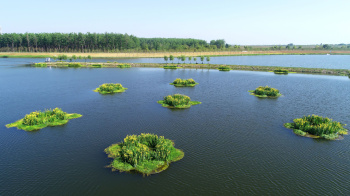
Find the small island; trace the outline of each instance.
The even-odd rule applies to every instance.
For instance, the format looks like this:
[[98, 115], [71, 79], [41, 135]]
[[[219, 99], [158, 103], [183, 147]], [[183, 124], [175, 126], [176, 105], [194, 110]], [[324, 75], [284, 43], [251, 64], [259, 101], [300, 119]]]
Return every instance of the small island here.
[[201, 102], [195, 101], [191, 101], [190, 97], [189, 97], [185, 95], [179, 94], [175, 94], [173, 95], [169, 95], [165, 97], [164, 98], [164, 99], [157, 102], [157, 103], [162, 104], [163, 107], [174, 108], [188, 108], [192, 106], [193, 105], [201, 104]]
[[29, 114], [25, 115], [25, 117], [13, 123], [7, 124], [6, 126], [7, 128], [14, 127], [27, 131], [31, 131], [38, 130], [44, 128], [48, 126], [55, 126], [67, 124], [70, 119], [78, 118], [82, 116], [81, 114], [77, 114], [75, 113], [69, 114], [65, 112], [64, 112], [59, 108], [54, 108], [56, 109], [45, 110], [44, 112], [38, 111], [32, 112]]
[[265, 97], [272, 98], [276, 98], [282, 95], [283, 94], [280, 94], [279, 90], [278, 90], [274, 88], [272, 88], [268, 86], [262, 87], [264, 86], [260, 86], [254, 90], [247, 91], [250, 92], [252, 96], [253, 95], [261, 98], [267, 98]]
[[118, 170], [121, 172], [125, 171], [126, 172], [135, 171], [147, 175], [158, 173], [168, 168], [170, 163], [180, 160], [184, 157], [184, 152], [174, 147], [174, 142], [168, 139], [166, 139], [162, 136], [158, 136], [154, 134], [143, 133], [140, 135], [128, 135], [121, 143], [113, 144], [104, 150], [109, 157], [114, 159], [108, 167], [112, 168], [113, 171]]
[[123, 92], [128, 88], [124, 88], [120, 83], [113, 84], [115, 83], [106, 83], [99, 86], [99, 87], [94, 90], [94, 92], [99, 92], [101, 94], [111, 94], [116, 93]]
[[284, 125], [286, 128], [293, 129], [293, 132], [298, 135], [307, 137], [316, 138], [322, 138], [326, 139], [331, 140], [339, 139], [341, 135], [346, 135], [349, 131], [342, 127], [346, 125], [339, 122], [333, 121], [332, 119], [321, 117], [323, 116], [311, 115], [313, 116], [307, 115], [309, 116], [304, 116], [301, 118], [295, 119], [294, 118], [293, 123], [285, 123]]
[[273, 72], [276, 74], [287, 74], [290, 72], [288, 70], [284, 69], [275, 69]]
[[165, 69], [175, 69], [179, 68], [175, 65], [166, 65], [162, 67]]
[[178, 78], [174, 80], [172, 84], [171, 82], [170, 85], [173, 85], [177, 87], [193, 87], [199, 83], [196, 83], [192, 78], [188, 79], [182, 79]]
[[220, 65], [218, 68], [219, 71], [229, 71], [232, 69], [228, 66], [224, 65]]

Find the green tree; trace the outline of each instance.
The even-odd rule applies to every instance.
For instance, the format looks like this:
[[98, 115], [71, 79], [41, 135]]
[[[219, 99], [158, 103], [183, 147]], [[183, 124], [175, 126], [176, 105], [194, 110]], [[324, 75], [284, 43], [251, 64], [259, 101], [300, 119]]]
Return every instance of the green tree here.
[[192, 61], [191, 63], [192, 60], [192, 57], [190, 56], [189, 55], [188, 59], [192, 65]]
[[90, 63], [92, 59], [91, 55], [88, 55], [87, 57], [90, 61]]
[[178, 63], [180, 63], [181, 57], [182, 56], [178, 56], [177, 59], [178, 59]]
[[172, 55], [170, 55], [169, 58], [172, 62], [172, 64], [174, 60], [174, 56]]
[[204, 56], [200, 56], [200, 60], [202, 61], [202, 65], [205, 57]]
[[208, 56], [207, 55], [206, 60], [208, 63], [209, 65], [210, 60], [210, 56]]
[[196, 63], [197, 65], [197, 57], [194, 57], [193, 59]]
[[76, 55], [72, 55], [72, 60], [73, 58], [76, 63], [77, 56]]
[[182, 62], [183, 61], [184, 64], [186, 59], [185, 55], [181, 55], [180, 57]]
[[168, 57], [168, 56], [164, 56], [164, 59], [166, 62], [167, 65]]

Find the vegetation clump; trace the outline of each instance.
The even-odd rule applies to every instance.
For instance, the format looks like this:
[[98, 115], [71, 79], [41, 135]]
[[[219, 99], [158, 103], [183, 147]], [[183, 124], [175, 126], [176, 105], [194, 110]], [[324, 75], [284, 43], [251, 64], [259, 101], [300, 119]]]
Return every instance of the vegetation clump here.
[[330, 140], [338, 139], [340, 135], [344, 135], [348, 133], [348, 131], [344, 128], [342, 127], [346, 125], [339, 122], [333, 121], [332, 119], [326, 118], [328, 117], [324, 118], [322, 116], [312, 115], [313, 116], [307, 115], [309, 116], [304, 116], [301, 118], [295, 119], [294, 118], [293, 123], [286, 123], [283, 125], [287, 128], [293, 129], [293, 132], [298, 135], [316, 138], [322, 138]]
[[165, 69], [175, 69], [179, 68], [175, 65], [166, 65], [162, 67]]
[[94, 68], [101, 68], [103, 66], [100, 64], [92, 64], [91, 66]]
[[272, 88], [268, 86], [262, 87], [264, 86], [260, 86], [254, 90], [251, 90], [247, 92], [251, 92], [252, 95], [256, 95], [255, 96], [264, 98], [267, 97], [273, 98], [281, 96], [283, 94], [280, 94], [279, 90], [274, 88]]
[[69, 62], [68, 67], [72, 67], [77, 68], [83, 66], [79, 63], [70, 63]]
[[31, 66], [38, 67], [47, 67], [47, 64], [45, 63], [36, 63]]
[[120, 64], [119, 63], [118, 68], [131, 68], [131, 66], [132, 65], [128, 64], [124, 63], [126, 64]]
[[108, 158], [109, 157], [114, 159], [108, 167], [112, 168], [112, 170], [116, 170], [128, 172], [134, 170], [143, 174], [148, 175], [161, 172], [169, 167], [169, 163], [177, 161], [184, 157], [184, 152], [174, 147], [174, 142], [161, 136], [159, 138], [156, 134], [143, 133], [140, 135], [127, 135], [123, 142], [115, 144], [113, 144], [104, 150], [108, 154]]
[[224, 65], [220, 65], [218, 68], [219, 71], [229, 71], [232, 69], [228, 66]]
[[287, 74], [290, 72], [288, 70], [284, 69], [275, 69], [274, 72], [276, 74]]
[[106, 83], [101, 85], [93, 91], [98, 92], [102, 94], [109, 94], [123, 92], [128, 88], [124, 88], [120, 83], [113, 84], [115, 83]]
[[189, 97], [185, 95], [179, 94], [175, 94], [173, 95], [169, 95], [165, 97], [164, 98], [164, 99], [157, 102], [157, 103], [162, 104], [163, 107], [174, 108], [188, 108], [192, 106], [193, 105], [201, 104], [201, 102], [195, 101], [191, 101], [190, 97]]
[[24, 118], [12, 123], [6, 125], [7, 128], [14, 127], [27, 131], [31, 131], [38, 130], [44, 128], [48, 126], [55, 126], [62, 125], [68, 123], [68, 120], [81, 117], [82, 115], [74, 113], [73, 114], [69, 114], [65, 112], [64, 112], [59, 108], [54, 108], [56, 109], [45, 110], [44, 112], [38, 111], [36, 111], [26, 115], [25, 116]]
[[192, 78], [190, 79], [182, 79], [178, 78], [174, 80], [173, 83], [169, 83], [172, 85], [173, 85], [177, 87], [192, 87], [198, 84], [198, 83], [195, 82]]

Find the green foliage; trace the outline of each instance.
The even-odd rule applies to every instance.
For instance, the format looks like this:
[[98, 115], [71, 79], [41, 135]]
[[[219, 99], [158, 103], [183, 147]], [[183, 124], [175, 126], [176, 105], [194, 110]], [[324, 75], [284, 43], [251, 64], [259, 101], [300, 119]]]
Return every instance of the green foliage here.
[[95, 68], [101, 68], [103, 66], [100, 64], [92, 64], [91, 66]]
[[173, 83], [169, 83], [172, 85], [179, 87], [187, 86], [192, 87], [198, 84], [198, 83], [195, 82], [192, 78], [190, 79], [182, 79], [178, 78], [174, 80]]
[[276, 74], [287, 74], [290, 72], [288, 70], [284, 69], [275, 69], [274, 72]]
[[168, 66], [163, 66], [164, 69], [175, 69], [179, 68], [175, 65], [166, 65]]
[[17, 127], [18, 129], [22, 129], [26, 131], [30, 131], [37, 130], [43, 128], [47, 126], [53, 126], [62, 125], [67, 123], [69, 119], [78, 118], [82, 116], [83, 115], [77, 114], [68, 114], [64, 112], [59, 108], [54, 108], [56, 109], [45, 110], [44, 112], [38, 111], [36, 111], [26, 115], [25, 116], [24, 118], [17, 121], [15, 123], [7, 124], [6, 127]]
[[93, 91], [98, 92], [102, 94], [109, 94], [123, 92], [128, 88], [124, 88], [120, 83], [113, 84], [115, 83], [106, 83], [101, 85]]
[[166, 61], [167, 64], [168, 58], [167, 56], [166, 56], [164, 56], [164, 60]]
[[45, 63], [36, 63], [31, 66], [38, 67], [47, 67], [47, 64]]
[[83, 66], [79, 63], [69, 63], [68, 66], [69, 67], [77, 68]]
[[142, 135], [129, 135], [124, 138], [124, 141], [120, 143], [112, 145], [105, 149], [105, 151], [109, 157], [114, 159], [110, 166], [114, 169], [122, 171], [128, 171], [135, 170], [141, 173], [149, 175], [153, 173], [157, 173], [167, 168], [169, 163], [179, 160], [185, 155], [181, 150], [174, 148], [174, 144], [170, 139], [166, 139], [162, 136], [158, 137], [158, 136], [154, 134], [144, 133], [140, 134]]
[[293, 123], [288, 123], [286, 127], [289, 128], [293, 129], [295, 134], [302, 135], [301, 132], [307, 133], [313, 135], [318, 136], [325, 139], [335, 139], [339, 137], [339, 135], [347, 134], [347, 130], [342, 126], [346, 125], [339, 122], [333, 121], [332, 119], [321, 117], [323, 116], [311, 115], [307, 115], [309, 116], [304, 116], [301, 118], [295, 119], [294, 118]]
[[228, 66], [224, 65], [220, 65], [218, 68], [219, 71], [229, 71], [232, 69]]
[[208, 63], [209, 65], [210, 60], [210, 56], [206, 56], [206, 60]]
[[170, 62], [171, 60], [173, 64], [174, 58], [174, 56], [172, 55], [170, 55], [169, 58]]
[[268, 86], [262, 87], [264, 86], [260, 86], [253, 91], [251, 92], [255, 95], [259, 97], [277, 97], [281, 95], [277, 89], [273, 88], [272, 88]]
[[68, 56], [63, 54], [62, 55], [58, 55], [57, 59], [61, 61], [63, 60], [67, 60], [68, 58]]
[[183, 60], [183, 64], [185, 62], [186, 58], [186, 56], [185, 55], [181, 55], [180, 58], [182, 62]]
[[122, 64], [120, 64], [119, 63], [118, 68], [131, 68], [131, 65], [126, 63]]
[[169, 95], [163, 98], [165, 99], [162, 100], [157, 102], [161, 104], [162, 104], [163, 107], [178, 108], [188, 108], [192, 105], [202, 104], [200, 103], [202, 102], [192, 101], [191, 101], [190, 97], [189, 97], [185, 95], [179, 94], [175, 94], [173, 95]]
[[202, 65], [205, 57], [204, 56], [200, 56], [200, 60], [202, 61]]

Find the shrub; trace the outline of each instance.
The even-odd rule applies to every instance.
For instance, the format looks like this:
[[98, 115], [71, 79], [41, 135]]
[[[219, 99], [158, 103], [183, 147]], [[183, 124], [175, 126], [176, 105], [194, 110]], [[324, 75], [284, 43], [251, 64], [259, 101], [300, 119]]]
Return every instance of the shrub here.
[[255, 95], [259, 97], [276, 97], [281, 96], [281, 95], [277, 89], [273, 88], [272, 88], [268, 86], [262, 87], [264, 86], [259, 86], [259, 87], [252, 91], [248, 91]]
[[288, 74], [289, 71], [285, 69], [275, 69], [274, 72], [276, 74]]
[[166, 107], [177, 108], [187, 108], [191, 106], [192, 105], [196, 105], [201, 103], [202, 102], [195, 101], [191, 101], [190, 97], [189, 97], [185, 95], [179, 94], [176, 94], [172, 95], [165, 96], [163, 100], [157, 102], [163, 105], [162, 106]]
[[131, 68], [131, 66], [132, 65], [128, 64], [124, 63], [126, 64], [119, 64], [118, 67], [121, 68]]
[[70, 63], [69, 62], [68, 67], [72, 67], [77, 68], [83, 66], [79, 63]]
[[115, 83], [106, 83], [101, 85], [96, 89], [93, 91], [98, 92], [102, 94], [109, 94], [114, 93], [123, 92], [128, 88], [124, 88], [120, 83], [113, 84]]
[[103, 66], [100, 64], [92, 64], [91, 66], [95, 68], [101, 68]]
[[164, 69], [175, 69], [179, 68], [175, 65], [166, 65], [168, 66], [163, 66]]
[[224, 65], [221, 65], [218, 67], [219, 71], [229, 71], [232, 69], [228, 66]]
[[295, 119], [294, 118], [293, 123], [287, 123], [284, 125], [288, 128], [294, 129], [293, 130], [293, 132], [299, 135], [304, 135], [307, 133], [313, 135], [318, 136], [325, 139], [336, 139], [339, 135], [347, 134], [347, 130], [342, 126], [346, 126], [345, 125], [328, 118], [323, 118], [322, 116], [312, 115], [313, 116], [307, 115], [309, 116], [304, 116], [301, 118]]
[[191, 86], [191, 87], [196, 85], [199, 84], [195, 82], [192, 78], [190, 79], [182, 79], [178, 78], [174, 80], [173, 83], [169, 83], [172, 85], [179, 86], [179, 87], [184, 86]]
[[167, 165], [172, 162], [182, 159], [184, 154], [181, 150], [174, 148], [174, 144], [170, 139], [166, 139], [162, 136], [158, 137], [158, 136], [154, 134], [144, 133], [140, 134], [142, 135], [129, 135], [124, 138], [123, 142], [112, 145], [105, 149], [105, 151], [109, 157], [114, 159], [110, 166], [113, 169], [121, 171], [128, 171], [135, 170], [141, 173], [148, 175], [154, 173], [159, 172], [167, 168]]

